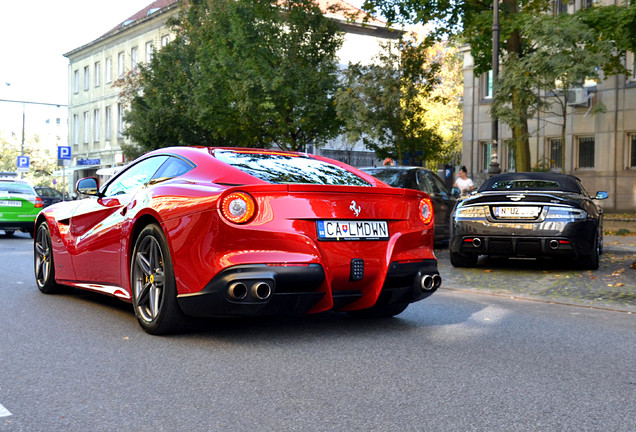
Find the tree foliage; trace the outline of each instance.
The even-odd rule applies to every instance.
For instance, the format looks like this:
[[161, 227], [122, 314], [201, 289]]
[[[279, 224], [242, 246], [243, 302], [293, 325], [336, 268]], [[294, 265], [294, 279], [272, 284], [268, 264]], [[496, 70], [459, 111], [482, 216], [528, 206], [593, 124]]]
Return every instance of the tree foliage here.
[[372, 64], [351, 64], [344, 72], [343, 84], [336, 96], [337, 111], [344, 123], [345, 137], [352, 142], [362, 140], [368, 148], [373, 149], [379, 158], [389, 157], [409, 164], [420, 165], [430, 157], [438, 154], [443, 144], [442, 139], [435, 129], [428, 125], [424, 116], [426, 110], [422, 103], [422, 95], [429, 95], [439, 82], [438, 72], [442, 63], [426, 58], [426, 51], [434, 41], [428, 39], [421, 43], [412, 38], [400, 40], [397, 44], [387, 44]]
[[[552, 12], [553, 0], [500, 0], [500, 41], [502, 65], [502, 79], [509, 71], [517, 76], [512, 79], [495, 83], [495, 99], [500, 98], [501, 105], [509, 104], [507, 115], [503, 119], [510, 127], [513, 133], [517, 169], [523, 172], [530, 169], [528, 122], [537, 106], [536, 92], [537, 88], [530, 69], [526, 68], [537, 47], [532, 30], [542, 22], [560, 17]], [[366, 0], [364, 8], [370, 11], [381, 12], [391, 20], [435, 25], [437, 34], [457, 36], [470, 45], [475, 64], [474, 74], [478, 75], [492, 69], [492, 50], [493, 0], [487, 0]], [[611, 56], [602, 58], [597, 66], [608, 75], [617, 71], [615, 62], [628, 50], [636, 50], [636, 2], [631, 0], [619, 6], [596, 6], [576, 12], [575, 19], [594, 34], [598, 42], [612, 41], [615, 50]], [[555, 56], [559, 56], [556, 44], [552, 50]], [[587, 49], [603, 50], [590, 44]]]
[[335, 22], [326, 18], [313, 0], [285, 0], [274, 2], [255, 0], [192, 0], [184, 5], [178, 18], [171, 23], [176, 39], [155, 54], [150, 64], [141, 66], [138, 73], [129, 75], [123, 84], [122, 94], [131, 106], [125, 118], [128, 125], [126, 133], [139, 147], [125, 149], [128, 156], [169, 145], [198, 145], [263, 147], [278, 146], [283, 149], [300, 150], [311, 144], [318, 146], [337, 135], [340, 129], [333, 101], [338, 82], [336, 52], [342, 43], [342, 35]]
[[[498, 117], [510, 125], [514, 125], [519, 121], [519, 117], [508, 102], [514, 90], [519, 88], [528, 89], [524, 94], [529, 98], [524, 102], [528, 107], [528, 115], [532, 116], [538, 111], [560, 117], [561, 135], [561, 143], [565, 142], [569, 91], [582, 86], [587, 81], [600, 81], [609, 74], [622, 73], [626, 71], [621, 62], [621, 52], [617, 48], [616, 43], [610, 39], [602, 39], [577, 15], [563, 14], [553, 17], [545, 14], [525, 20], [520, 29], [532, 43], [525, 57], [519, 58], [510, 52], [504, 60], [505, 70], [498, 83], [498, 94], [493, 103], [492, 112]], [[565, 169], [565, 152], [562, 151], [561, 168]], [[596, 112], [603, 112], [603, 107], [595, 104]], [[604, 71], [599, 70], [599, 65], [604, 65]]]

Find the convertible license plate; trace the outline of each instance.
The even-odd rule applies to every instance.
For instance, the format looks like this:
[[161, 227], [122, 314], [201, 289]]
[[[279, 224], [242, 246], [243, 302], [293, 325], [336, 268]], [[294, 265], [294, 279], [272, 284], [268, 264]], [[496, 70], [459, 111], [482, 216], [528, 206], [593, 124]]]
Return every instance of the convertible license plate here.
[[22, 206], [22, 202], [20, 201], [4, 200], [0, 200], [0, 206], [3, 207], [20, 207]]
[[522, 219], [535, 218], [539, 215], [540, 211], [540, 207], [536, 206], [511, 206], [509, 207], [495, 207], [494, 211], [495, 217], [500, 218]]
[[389, 236], [388, 225], [386, 221], [367, 221], [345, 220], [331, 220], [329, 221], [317, 221], [317, 226], [318, 238], [321, 240], [388, 240]]

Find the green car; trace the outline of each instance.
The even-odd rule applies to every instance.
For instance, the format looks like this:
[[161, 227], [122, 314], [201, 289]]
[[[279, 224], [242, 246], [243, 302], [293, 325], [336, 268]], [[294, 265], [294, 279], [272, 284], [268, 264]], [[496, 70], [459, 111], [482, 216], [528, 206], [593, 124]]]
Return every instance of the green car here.
[[0, 178], [0, 230], [4, 230], [6, 235], [11, 235], [18, 230], [28, 233], [33, 237], [34, 223], [36, 217], [43, 207], [43, 201], [37, 194], [34, 189], [28, 182], [15, 178]]

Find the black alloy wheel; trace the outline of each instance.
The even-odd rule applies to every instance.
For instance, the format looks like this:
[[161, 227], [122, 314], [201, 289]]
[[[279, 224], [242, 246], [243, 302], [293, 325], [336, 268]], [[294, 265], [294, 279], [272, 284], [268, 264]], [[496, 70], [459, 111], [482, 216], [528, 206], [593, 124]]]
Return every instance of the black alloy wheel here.
[[145, 227], [141, 232], [136, 241], [131, 261], [131, 289], [134, 311], [141, 326], [147, 333], [155, 335], [173, 333], [182, 329], [187, 320], [177, 303], [177, 294], [171, 258], [166, 239], [160, 227], [154, 223]]
[[55, 281], [55, 271], [53, 258], [51, 237], [49, 228], [46, 222], [42, 222], [37, 228], [34, 244], [34, 268], [36, 283], [41, 292], [48, 294], [61, 292], [62, 288]]

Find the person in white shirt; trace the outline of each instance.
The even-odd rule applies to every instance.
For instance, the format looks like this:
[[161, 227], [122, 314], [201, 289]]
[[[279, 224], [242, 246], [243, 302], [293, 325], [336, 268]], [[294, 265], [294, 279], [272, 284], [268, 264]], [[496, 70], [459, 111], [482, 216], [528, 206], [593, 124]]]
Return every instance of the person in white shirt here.
[[461, 196], [464, 197], [469, 195], [475, 189], [473, 181], [467, 176], [467, 170], [466, 166], [462, 166], [459, 171], [458, 176], [453, 186], [459, 188], [461, 192]]

